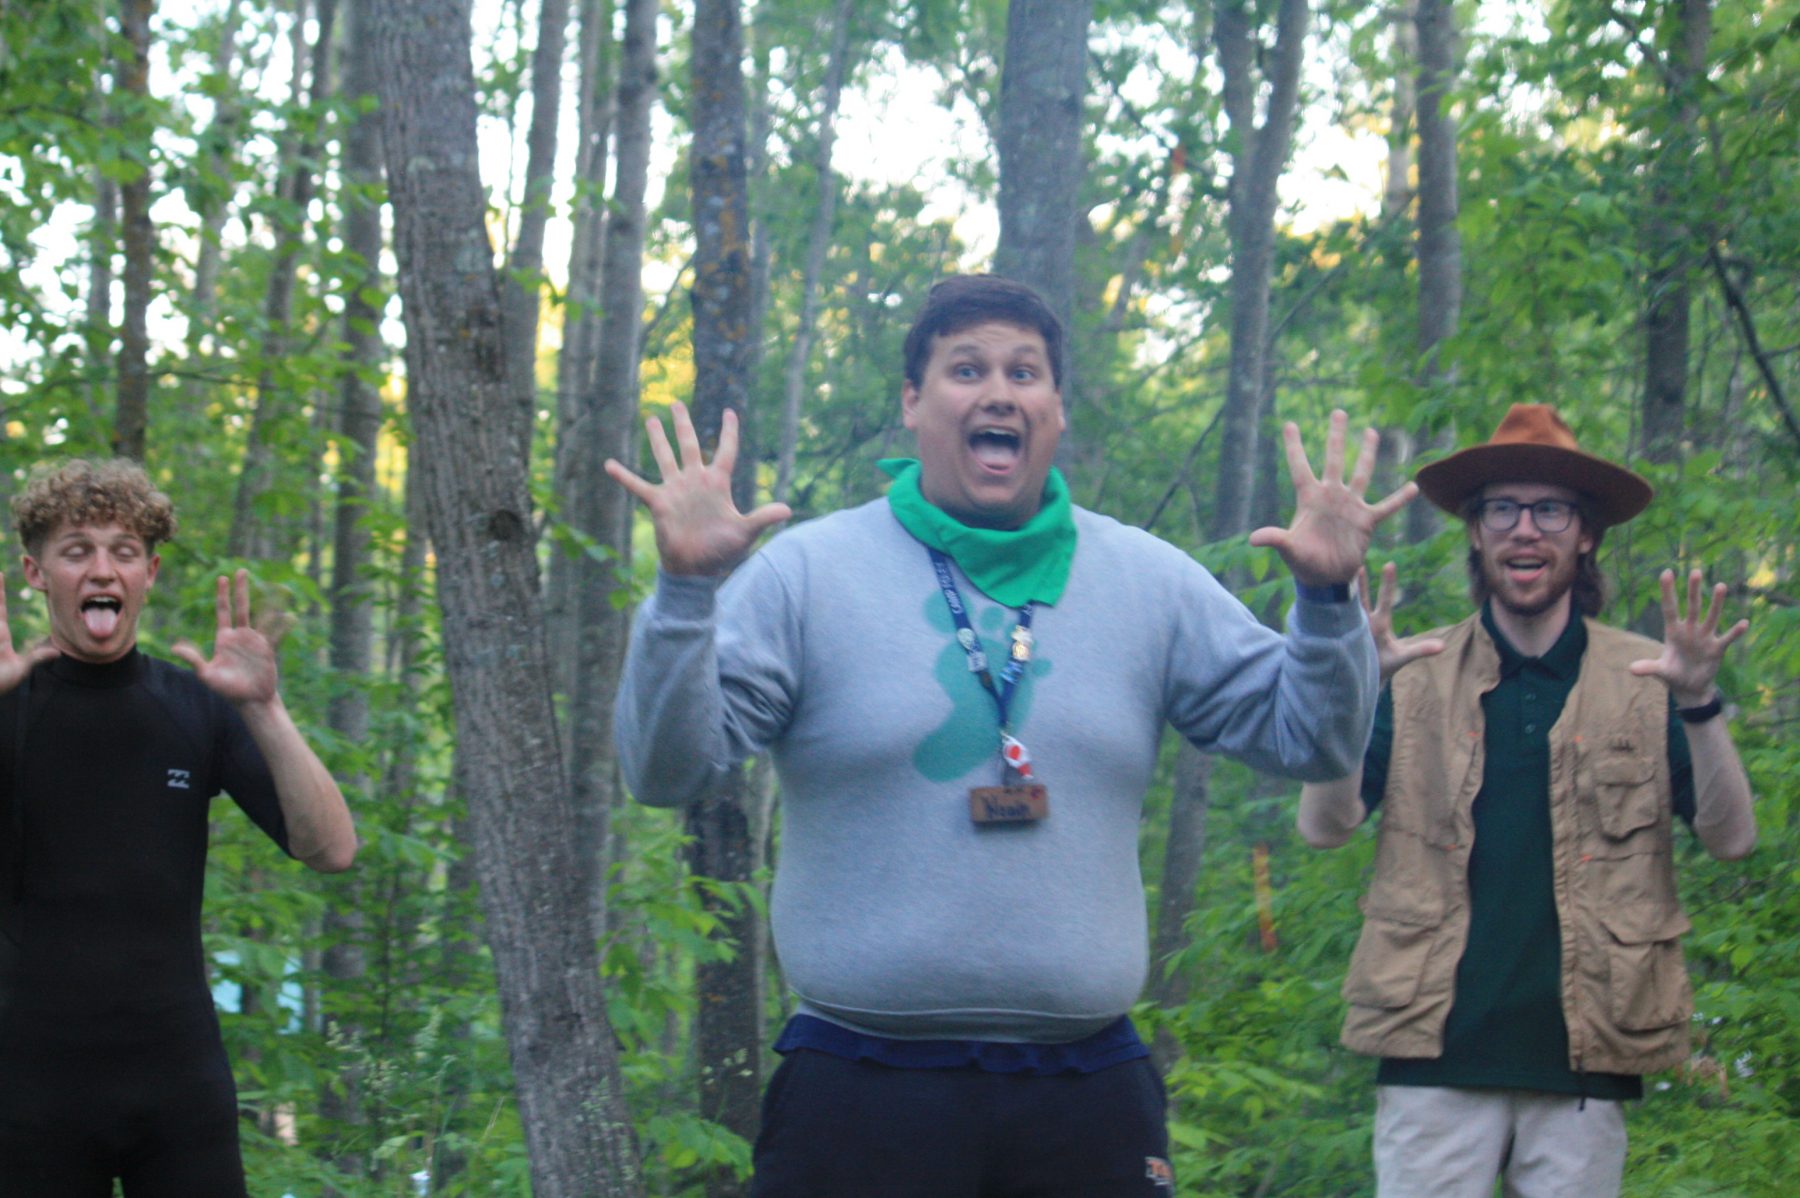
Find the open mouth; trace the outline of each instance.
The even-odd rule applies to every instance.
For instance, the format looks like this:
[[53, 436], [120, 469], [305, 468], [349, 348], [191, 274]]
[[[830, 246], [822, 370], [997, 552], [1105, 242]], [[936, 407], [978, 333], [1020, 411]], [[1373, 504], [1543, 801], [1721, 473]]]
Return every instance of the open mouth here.
[[1539, 557], [1514, 557], [1506, 560], [1504, 564], [1510, 578], [1517, 583], [1527, 584], [1536, 580], [1547, 570], [1547, 561]]
[[1020, 458], [1022, 451], [1022, 438], [1019, 433], [1013, 430], [995, 426], [986, 426], [975, 430], [970, 436], [969, 443], [972, 454], [980, 465], [990, 470], [1003, 471], [1010, 469]]
[[122, 613], [122, 602], [114, 596], [95, 596], [82, 601], [80, 608], [81, 619], [88, 632], [97, 639], [104, 639], [114, 633]]

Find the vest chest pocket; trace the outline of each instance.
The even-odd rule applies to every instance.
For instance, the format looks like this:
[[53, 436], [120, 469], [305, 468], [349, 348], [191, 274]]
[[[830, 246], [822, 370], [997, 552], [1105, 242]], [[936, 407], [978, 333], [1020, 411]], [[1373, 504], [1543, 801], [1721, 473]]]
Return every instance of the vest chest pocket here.
[[1598, 916], [1607, 933], [1605, 949], [1608, 978], [1608, 1003], [1614, 1024], [1624, 1031], [1648, 1031], [1684, 1022], [1692, 1011], [1691, 989], [1678, 940], [1691, 924], [1680, 908], [1627, 905], [1602, 909]]
[[1640, 829], [1657, 825], [1664, 815], [1651, 763], [1635, 750], [1617, 750], [1594, 756], [1581, 767], [1585, 788], [1595, 806], [1601, 831], [1610, 839], [1623, 840]]

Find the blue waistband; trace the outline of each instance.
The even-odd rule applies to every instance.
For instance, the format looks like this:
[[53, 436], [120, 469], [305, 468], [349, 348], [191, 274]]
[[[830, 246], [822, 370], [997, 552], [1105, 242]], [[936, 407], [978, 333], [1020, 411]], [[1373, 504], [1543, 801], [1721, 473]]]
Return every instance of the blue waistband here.
[[779, 1054], [807, 1048], [850, 1060], [865, 1060], [890, 1067], [908, 1069], [974, 1068], [989, 1073], [1051, 1075], [1068, 1072], [1089, 1073], [1150, 1055], [1128, 1016], [1121, 1016], [1113, 1023], [1084, 1039], [1063, 1043], [1035, 1043], [971, 1040], [900, 1040], [858, 1032], [827, 1020], [797, 1013], [788, 1022], [774, 1047]]

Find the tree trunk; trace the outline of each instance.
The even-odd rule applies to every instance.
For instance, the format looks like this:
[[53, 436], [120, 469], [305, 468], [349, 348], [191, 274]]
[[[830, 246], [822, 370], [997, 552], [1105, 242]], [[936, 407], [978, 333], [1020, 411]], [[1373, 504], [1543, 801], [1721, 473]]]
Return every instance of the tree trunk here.
[[570, 0], [541, 0], [537, 28], [538, 41], [532, 57], [532, 116], [527, 135], [527, 164], [520, 224], [502, 284], [502, 326], [508, 372], [515, 403], [516, 436], [520, 439], [522, 456], [529, 460], [537, 401], [536, 366], [545, 230], [549, 219], [554, 173], [563, 61]]
[[[752, 307], [746, 168], [746, 115], [742, 77], [742, 29], [737, 0], [698, 0], [694, 16], [692, 66], [692, 217], [696, 241], [693, 291], [695, 381], [692, 408], [702, 443], [715, 448], [725, 410], [734, 410], [747, 435], [747, 365], [753, 350], [749, 318]], [[750, 903], [729, 904], [709, 896], [706, 900], [721, 921], [719, 936], [736, 945], [731, 960], [699, 963], [696, 968], [697, 1006], [693, 1044], [699, 1071], [701, 1115], [748, 1139], [755, 1135], [760, 1089], [758, 942]], [[752, 858], [746, 782], [741, 771], [735, 785], [726, 793], [690, 808], [687, 819], [692, 872], [730, 884], [749, 883]], [[747, 443], [740, 456], [732, 491], [741, 511], [752, 508], [754, 453]], [[736, 1178], [716, 1171], [707, 1178], [708, 1198], [744, 1193]]]
[[[1074, 252], [1079, 195], [1085, 172], [1081, 135], [1087, 59], [1087, 36], [1094, 0], [1040, 0], [1009, 5], [996, 135], [999, 181], [1000, 238], [994, 262], [994, 272], [1027, 283], [1042, 295], [1072, 338], [1075, 288]], [[1073, 405], [1075, 384], [1068, 371], [1072, 357], [1066, 344], [1062, 369], [1065, 412]], [[1060, 462], [1073, 461], [1073, 440], [1067, 437], [1058, 454]]]
[[[253, 412], [235, 499], [226, 553], [233, 557], [263, 558], [275, 552], [269, 529], [255, 512], [256, 499], [275, 485], [279, 461], [272, 429], [283, 417], [291, 397], [276, 375], [289, 348], [294, 296], [304, 232], [315, 183], [313, 164], [319, 153], [318, 133], [310, 132], [290, 140], [280, 193], [284, 213], [275, 220], [280, 249], [269, 275], [264, 302], [264, 330]], [[311, 50], [306, 93], [308, 110], [319, 112], [330, 90], [330, 51], [338, 0], [317, 0], [316, 16], [317, 34]], [[296, 63], [296, 103], [303, 91], [299, 85], [301, 68]]]
[[[599, 332], [605, 184], [615, 100], [613, 74], [612, 0], [583, 0], [579, 10], [580, 33], [579, 116], [575, 180], [576, 191], [561, 350], [557, 360], [557, 425], [552, 484], [564, 521], [574, 522], [582, 500], [577, 488], [585, 481], [602, 486], [580, 460], [584, 434], [580, 425], [594, 378]], [[566, 551], [552, 551], [547, 574], [547, 629], [556, 693], [573, 696], [578, 672], [577, 559]]]
[[[1393, 9], [1390, 15], [1393, 95], [1389, 119], [1387, 164], [1381, 208], [1382, 229], [1399, 229], [1413, 202], [1413, 144], [1417, 109], [1415, 79], [1417, 71], [1418, 41], [1414, 7], [1409, 6]], [[1412, 459], [1412, 436], [1403, 424], [1382, 427], [1374, 485], [1376, 494], [1385, 494], [1400, 486]], [[1385, 270], [1397, 273], [1397, 258], [1384, 253], [1380, 260]]]
[[1228, 229], [1231, 247], [1231, 300], [1230, 359], [1210, 540], [1221, 540], [1247, 532], [1267, 335], [1278, 183], [1289, 154], [1309, 14], [1305, 0], [1281, 0], [1277, 37], [1268, 71], [1267, 111], [1259, 127], [1255, 112], [1258, 83], [1253, 71], [1256, 50], [1251, 23], [1254, 13], [1240, 0], [1218, 6], [1213, 27], [1224, 81], [1224, 101], [1232, 136], [1237, 144], [1229, 187]]
[[630, 561], [630, 506], [628, 493], [600, 476], [599, 465], [609, 457], [629, 462], [637, 428], [643, 299], [641, 278], [646, 229], [646, 202], [656, 85], [656, 0], [627, 0], [618, 86], [616, 176], [607, 225], [600, 288], [602, 314], [595, 381], [576, 426], [573, 455], [576, 504], [570, 521], [612, 555], [605, 563], [583, 554], [574, 567], [579, 659], [570, 706], [570, 760], [585, 894], [597, 928], [603, 928], [611, 810], [618, 799], [612, 734], [613, 712], [628, 627], [626, 612], [614, 602], [622, 567]]
[[[138, 172], [119, 187], [124, 265], [124, 304], [117, 364], [117, 391], [112, 453], [142, 461], [145, 455], [150, 384], [147, 315], [152, 295], [156, 238], [149, 214], [152, 186], [148, 147], [144, 146]], [[128, 55], [117, 71], [117, 89], [137, 111], [149, 102], [150, 23], [155, 7], [154, 0], [122, 0], [121, 23]]]
[[803, 270], [800, 320], [786, 360], [778, 469], [773, 499], [786, 503], [791, 492], [806, 371], [817, 320], [819, 283], [830, 244], [837, 194], [837, 182], [832, 165], [836, 116], [847, 66], [853, 0], [838, 0], [834, 12], [825, 82], [819, 105], [813, 166], [820, 193], [809, 232], [807, 255]]
[[[1213, 33], [1224, 78], [1224, 103], [1236, 145], [1229, 194], [1228, 228], [1232, 250], [1230, 361], [1214, 504], [1207, 536], [1216, 542], [1249, 531], [1259, 424], [1262, 420], [1277, 184], [1288, 157], [1309, 14], [1305, 0], [1281, 0], [1274, 51], [1268, 67], [1269, 96], [1262, 125], [1256, 123], [1251, 14], [1242, 3], [1221, 4], [1216, 10]], [[1198, 762], [1199, 752], [1184, 742], [1178, 758], [1178, 777], [1186, 779], [1173, 796], [1156, 935], [1158, 944], [1178, 935], [1193, 904], [1202, 851], [1210, 769]], [[1187, 979], [1178, 971], [1164, 971], [1161, 955], [1153, 958], [1152, 997], [1164, 1008], [1181, 1004], [1187, 996]]]
[[[231, 209], [229, 188], [220, 184], [230, 173], [228, 162], [242, 135], [240, 124], [242, 117], [237, 81], [229, 78], [242, 20], [243, 0], [231, 0], [211, 66], [212, 74], [229, 80], [216, 101], [211, 119], [199, 139], [205, 149], [198, 167], [198, 177], [188, 190], [187, 201], [200, 220], [193, 284], [189, 302], [187, 340], [189, 357], [197, 357], [203, 341], [210, 332], [223, 253], [222, 234]], [[190, 397], [198, 399], [201, 382], [189, 382]]]
[[1666, 102], [1670, 111], [1665, 139], [1653, 149], [1651, 199], [1646, 240], [1645, 385], [1642, 418], [1645, 457], [1654, 462], [1667, 463], [1679, 460], [1684, 429], [1684, 409], [1689, 357], [1690, 279], [1700, 253], [1691, 225], [1684, 212], [1687, 181], [1696, 164], [1698, 107], [1694, 92], [1696, 81], [1704, 78], [1711, 28], [1710, 0], [1682, 0], [1673, 6], [1678, 22], [1673, 48], [1663, 56]]
[[[343, 744], [362, 745], [370, 738], [370, 714], [366, 684], [373, 658], [373, 596], [365, 575], [370, 558], [371, 536], [366, 517], [375, 487], [375, 456], [382, 415], [379, 391], [363, 375], [382, 361], [384, 353], [378, 330], [380, 311], [369, 297], [381, 293], [382, 222], [379, 203], [366, 198], [381, 185], [379, 115], [350, 109], [345, 119], [341, 169], [344, 177], [342, 238], [346, 249], [361, 263], [344, 279], [343, 356], [345, 367], [340, 388], [338, 501], [334, 516], [332, 571], [328, 596], [330, 611], [329, 656], [336, 682], [327, 723]], [[326, 1018], [331, 1026], [344, 1027], [332, 995], [349, 996], [366, 971], [361, 903], [335, 903], [324, 915], [328, 942], [322, 971], [333, 983], [324, 997]], [[350, 102], [376, 96], [379, 75], [371, 41], [368, 0], [350, 0], [343, 92]], [[321, 1114], [341, 1128], [362, 1122], [361, 1077], [351, 1072], [321, 1094]], [[368, 777], [360, 774], [344, 778], [344, 790], [354, 800], [368, 795]], [[338, 1166], [353, 1175], [358, 1162], [351, 1154], [337, 1153]], [[353, 893], [366, 888], [352, 878]]]
[[[1186, 942], [1185, 920], [1193, 908], [1205, 843], [1206, 823], [1210, 800], [1210, 781], [1214, 760], [1184, 739], [1179, 747], [1174, 770], [1168, 838], [1158, 896], [1157, 913], [1151, 948], [1151, 996], [1165, 1010], [1182, 1003], [1188, 992], [1186, 977], [1170, 963]], [[1157, 1036], [1155, 1045], [1159, 1068], [1165, 1068], [1179, 1053], [1179, 1046], [1167, 1033]]]
[[525, 460], [516, 437], [501, 334], [500, 297], [485, 226], [486, 202], [478, 170], [475, 93], [467, 9], [457, 0], [376, 0], [374, 40], [381, 69], [383, 134], [405, 319], [415, 457], [437, 560], [444, 646], [457, 726], [456, 780], [467, 801], [484, 913], [536, 1198], [635, 1198], [642, 1193], [641, 1171], [598, 971], [596, 944], [574, 854], [574, 830], [550, 693]]
[[[1453, 5], [1447, 0], [1417, 0], [1415, 23], [1419, 56], [1416, 95], [1419, 134], [1418, 169], [1417, 257], [1419, 274], [1418, 344], [1422, 373], [1419, 384], [1428, 391], [1452, 387], [1456, 372], [1441, 361], [1441, 344], [1456, 334], [1460, 318], [1462, 262], [1458, 227], [1459, 191], [1455, 121], [1450, 111], [1449, 95], [1455, 84], [1459, 62]], [[1441, 526], [1441, 516], [1433, 504], [1417, 501], [1408, 508], [1405, 525], [1408, 542], [1419, 543], [1432, 537]], [[1438, 449], [1448, 446], [1454, 430], [1444, 428], [1425, 448]]]

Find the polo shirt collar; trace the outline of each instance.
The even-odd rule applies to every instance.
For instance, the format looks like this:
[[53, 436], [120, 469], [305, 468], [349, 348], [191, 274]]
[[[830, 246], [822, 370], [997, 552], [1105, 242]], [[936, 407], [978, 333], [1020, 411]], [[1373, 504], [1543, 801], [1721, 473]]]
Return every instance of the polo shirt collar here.
[[1484, 602], [1481, 612], [1481, 623], [1496, 647], [1500, 661], [1500, 677], [1509, 678], [1529, 664], [1557, 678], [1572, 682], [1577, 677], [1588, 639], [1584, 619], [1579, 612], [1572, 611], [1567, 625], [1557, 640], [1540, 658], [1529, 658], [1518, 651], [1505, 637], [1493, 620], [1490, 600]]

